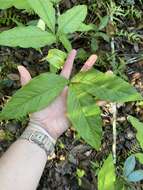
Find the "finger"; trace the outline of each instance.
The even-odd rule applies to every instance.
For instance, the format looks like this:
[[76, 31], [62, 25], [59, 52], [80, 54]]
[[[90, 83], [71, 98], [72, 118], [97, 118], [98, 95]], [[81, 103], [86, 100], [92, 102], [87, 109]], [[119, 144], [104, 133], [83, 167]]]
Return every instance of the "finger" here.
[[21, 85], [23, 86], [27, 84], [31, 79], [31, 76], [28, 70], [23, 66], [19, 66], [17, 67], [19, 72], [20, 76]]
[[68, 94], [68, 86], [66, 86], [62, 92], [61, 95], [62, 97], [66, 98]]
[[63, 68], [61, 72], [61, 75], [68, 79], [69, 79], [70, 76], [72, 71], [73, 65], [74, 60], [77, 53], [77, 51], [73, 49], [70, 53], [67, 59]]
[[87, 61], [86, 61], [81, 70], [82, 71], [84, 72], [90, 70], [92, 68], [95, 63], [97, 59], [97, 55], [93, 54], [94, 55], [91, 55]]

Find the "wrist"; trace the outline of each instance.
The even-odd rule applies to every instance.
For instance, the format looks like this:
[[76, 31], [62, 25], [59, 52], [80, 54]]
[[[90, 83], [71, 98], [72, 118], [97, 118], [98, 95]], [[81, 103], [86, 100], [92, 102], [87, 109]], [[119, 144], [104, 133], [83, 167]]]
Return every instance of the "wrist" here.
[[53, 158], [54, 154], [54, 149], [56, 142], [56, 140], [52, 138], [49, 134], [49, 133], [40, 126], [34, 123], [29, 122], [29, 125], [28, 126], [20, 137], [19, 140], [26, 140], [37, 145], [44, 150], [49, 159]]
[[56, 142], [58, 137], [56, 133], [52, 130], [52, 127], [50, 128], [47, 127], [44, 123], [30, 119], [30, 121], [28, 125], [28, 127], [34, 126], [32, 127], [36, 128], [38, 128], [36, 127], [41, 128], [42, 132], [43, 131], [51, 137], [56, 144]]

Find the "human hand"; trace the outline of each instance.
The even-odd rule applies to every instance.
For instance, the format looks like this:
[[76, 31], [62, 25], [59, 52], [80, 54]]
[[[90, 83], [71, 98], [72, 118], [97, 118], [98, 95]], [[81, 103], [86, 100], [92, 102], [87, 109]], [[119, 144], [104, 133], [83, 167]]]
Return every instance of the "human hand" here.
[[[43, 109], [40, 111], [30, 114], [30, 121], [33, 122], [38, 125], [45, 129], [56, 141], [59, 136], [60, 136], [67, 130], [70, 125], [70, 123], [66, 115], [67, 109], [67, 101], [68, 87], [65, 87], [61, 94], [54, 100], [54, 102], [44, 109]], [[73, 65], [74, 60], [76, 55], [76, 50], [72, 50], [68, 57], [62, 70], [60, 75], [61, 75], [66, 78], [69, 79], [72, 71]], [[31, 76], [27, 69], [26, 68], [22, 66], [18, 66], [18, 70], [20, 74], [21, 84], [22, 86], [26, 84], [31, 80]], [[82, 68], [81, 71], [85, 72], [86, 71], [92, 68], [97, 59], [97, 57], [96, 55], [92, 55], [85, 63]]]

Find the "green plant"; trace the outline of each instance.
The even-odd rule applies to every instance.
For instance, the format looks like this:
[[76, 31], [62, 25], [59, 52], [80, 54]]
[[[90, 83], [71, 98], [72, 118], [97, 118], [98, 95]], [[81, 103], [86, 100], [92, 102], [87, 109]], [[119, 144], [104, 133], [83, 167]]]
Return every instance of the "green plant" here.
[[77, 168], [76, 173], [77, 178], [79, 186], [83, 185], [82, 184], [82, 179], [85, 174], [85, 171], [82, 169]]
[[[139, 169], [140, 170], [135, 170], [136, 162], [135, 156], [138, 159], [141, 164], [143, 164], [143, 154], [141, 153], [137, 153], [132, 155], [127, 158], [124, 164], [123, 170], [123, 174], [124, 175], [120, 176], [120, 184], [125, 190], [129, 188], [137, 189], [135, 188], [133, 183], [139, 182], [139, 181], [143, 180], [143, 170]], [[143, 132], [143, 123], [142, 123], [136, 118], [132, 116], [128, 116], [128, 120], [132, 125], [137, 130], [136, 137], [140, 144], [141, 148], [143, 148], [143, 142], [142, 138]], [[116, 185], [117, 187], [117, 184]]]
[[138, 159], [141, 164], [143, 164], [143, 154], [141, 153], [137, 153], [133, 155]]
[[20, 19], [18, 15], [12, 12], [11, 8], [10, 10], [5, 10], [1, 11], [0, 21], [0, 25], [6, 25], [7, 26], [11, 24], [12, 23], [16, 23], [16, 24], [20, 23]]
[[137, 182], [143, 179], [143, 170], [133, 170], [135, 169], [136, 161], [134, 156], [131, 156], [127, 158], [125, 162], [123, 172], [125, 180], [129, 182]]
[[108, 4], [107, 2], [107, 8], [108, 6], [107, 10], [109, 17], [110, 15], [110, 19], [115, 25], [117, 20], [117, 22], [121, 22], [121, 21], [120, 17], [125, 16], [124, 9], [123, 11], [122, 7], [117, 5], [114, 1], [110, 0]]
[[[110, 0], [108, 4], [108, 16], [101, 17], [99, 14], [100, 22], [97, 28], [94, 24], [87, 25], [83, 23], [87, 14], [87, 10], [85, 5], [76, 6], [62, 14], [60, 13], [58, 5], [59, 0], [30, 0], [24, 1], [12, 0], [8, 2], [0, 0], [0, 8], [7, 8], [14, 6], [17, 8], [29, 10], [32, 9], [39, 15], [40, 19], [32, 21], [25, 26], [16, 27], [10, 30], [0, 33], [0, 44], [14, 47], [18, 46], [26, 48], [32, 47], [38, 49], [45, 46], [54, 44], [52, 48], [49, 50], [48, 55], [42, 60], [47, 60], [50, 64], [50, 69], [51, 73], [44, 73], [32, 79], [28, 84], [17, 91], [0, 113], [0, 119], [5, 120], [14, 119], [19, 120], [31, 113], [38, 111], [44, 108], [48, 105], [58, 96], [65, 86], [69, 87], [68, 99], [67, 103], [68, 109], [67, 115], [73, 126], [78, 131], [78, 137], [82, 138], [95, 149], [99, 150], [101, 146], [102, 134], [102, 121], [101, 116], [102, 112], [96, 102], [99, 100], [104, 100], [116, 106], [117, 103], [123, 103], [133, 101], [138, 101], [143, 99], [142, 97], [131, 85], [115, 75], [110, 73], [104, 73], [94, 69], [87, 72], [80, 72], [70, 80], [65, 80], [67, 79], [52, 73], [54, 73], [62, 67], [67, 54], [72, 48], [71, 42], [75, 32], [86, 32], [90, 30], [94, 31], [86, 35], [90, 35], [92, 39], [92, 51], [97, 51], [97, 41], [99, 37], [103, 38], [107, 42], [111, 42], [112, 55], [107, 55], [113, 63], [112, 65], [115, 73], [120, 74], [125, 67], [125, 63], [120, 60], [122, 65], [117, 67], [115, 66], [116, 56], [114, 33], [109, 37], [104, 32], [105, 27], [109, 25], [115, 26], [117, 23], [121, 22], [121, 17], [125, 15], [122, 8]], [[133, 157], [129, 158], [125, 161], [122, 178], [116, 178], [116, 173], [114, 163], [115, 161], [116, 151], [114, 156], [109, 155], [99, 171], [100, 165], [94, 165], [99, 172], [95, 174], [98, 175], [98, 190], [125, 190], [128, 185], [136, 179], [136, 181], [142, 179], [142, 171], [134, 171], [135, 166]], [[137, 130], [137, 139], [143, 147], [140, 134], [143, 134], [140, 124], [130, 116], [129, 119], [134, 126], [139, 125], [139, 127], [135, 127]], [[79, 184], [81, 186], [82, 178], [85, 174], [85, 170], [77, 169], [76, 174]], [[131, 35], [127, 37], [131, 40], [138, 41], [139, 36]], [[59, 50], [59, 44], [63, 45], [67, 52]], [[81, 57], [86, 56], [86, 52], [81, 48]], [[135, 157], [142, 161], [141, 154], [135, 154]], [[130, 159], [132, 162], [132, 171], [130, 167]], [[61, 148], [65, 147], [61, 142], [60, 147]], [[123, 30], [120, 36], [125, 35]], [[130, 172], [128, 172], [128, 168], [130, 168]]]
[[134, 187], [135, 183], [141, 181], [143, 178], [143, 170], [135, 170], [136, 162], [135, 157], [138, 158], [141, 163], [143, 163], [143, 157], [142, 159], [143, 154], [139, 153], [141, 154], [136, 154], [131, 156], [127, 158], [124, 164], [123, 171], [123, 175], [121, 176], [116, 177], [116, 173], [114, 164], [113, 163], [113, 159], [111, 153], [108, 157], [104, 162], [103, 165], [99, 171], [98, 176], [98, 190], [104, 190], [102, 189], [109, 190], [129, 190], [130, 188], [135, 190]]
[[128, 120], [136, 130], [137, 131], [136, 136], [137, 139], [142, 149], [143, 149], [143, 137], [142, 139], [143, 133], [143, 123], [141, 122], [136, 118], [132, 116], [128, 116]]
[[13, 6], [19, 9], [30, 9], [30, 7], [28, 1], [29, 0], [5, 0], [7, 1], [3, 0], [0, 0], [0, 9], [5, 9], [9, 8]]
[[94, 53], [95, 52], [98, 50], [98, 39], [100, 38], [106, 41], [107, 42], [111, 41], [109, 40], [109, 36], [105, 33], [102, 31], [108, 24], [109, 20], [109, 16], [106, 16], [102, 17], [98, 17], [100, 18], [100, 22], [98, 26], [95, 27], [94, 25], [94, 31], [90, 33], [91, 37], [91, 49]]
[[143, 39], [142, 35], [135, 32], [130, 32], [122, 30], [118, 31], [117, 32], [117, 36], [119, 36], [127, 38], [127, 40], [131, 43], [135, 43], [135, 42], [139, 43], [143, 43]]
[[[24, 1], [26, 0], [18, 1], [20, 0], [6, 1], [6, 2], [1, 0], [0, 8], [7, 8], [13, 5], [17, 8], [25, 8], [28, 6], [37, 14], [38, 14], [40, 18], [39, 22], [36, 21], [38, 20], [32, 22], [31, 25], [25, 26], [19, 26], [6, 31], [0, 33], [0, 45], [15, 47], [19, 46], [20, 47], [27, 48], [31, 47], [37, 49], [38, 49], [47, 45], [55, 44], [57, 47], [59, 43], [62, 43], [65, 49], [66, 49], [68, 53], [72, 48], [71, 42], [69, 40], [70, 35], [75, 32], [86, 31], [93, 29], [92, 25], [87, 25], [83, 23], [87, 14], [87, 9], [86, 5], [81, 5], [75, 6], [64, 13], [62, 14], [59, 13], [59, 9], [55, 9], [56, 5], [59, 1], [55, 0], [51, 1], [43, 0], [30, 0]], [[64, 51], [63, 53], [58, 50], [54, 49], [54, 53], [59, 56], [61, 56], [61, 53], [64, 54]], [[60, 63], [64, 64], [64, 59]], [[51, 50], [49, 53], [50, 54], [48, 57], [51, 55]], [[66, 58], [64, 57], [63, 56], [59, 58]], [[62, 65], [58, 65], [58, 69], [60, 66]], [[57, 67], [57, 65], [54, 66]], [[51, 59], [50, 62], [51, 64]]]
[[[69, 81], [55, 74], [48, 73], [42, 74], [32, 79], [30, 83], [18, 91], [9, 102], [1, 114], [1, 119], [20, 119], [28, 114], [39, 110], [45, 107], [55, 99], [65, 86], [69, 84], [68, 109], [68, 116], [75, 128], [83, 139], [96, 149], [100, 148], [102, 136], [102, 129], [101, 110], [95, 103], [97, 99], [112, 102], [124, 102], [141, 100], [142, 96], [130, 85], [115, 75], [103, 73], [93, 69], [94, 70], [84, 73], [79, 73]], [[63, 44], [70, 44], [66, 35], [80, 30], [80, 28], [87, 29], [88, 25], [83, 24], [83, 22], [87, 13], [87, 9], [85, 5], [81, 5], [74, 7], [56, 18], [55, 14], [55, 10], [53, 5], [53, 1], [42, 0], [28, 0], [29, 6], [43, 19], [38, 22], [39, 29], [37, 26], [31, 26], [17, 27], [11, 30], [5, 31], [0, 34], [0, 44], [11, 46], [15, 46], [39, 48], [48, 44], [57, 43], [57, 40], [62, 41]], [[51, 49], [46, 59], [47, 59], [54, 68], [58, 69], [63, 65], [66, 55], [67, 54], [57, 49]], [[104, 28], [108, 22], [109, 17], [105, 17], [100, 22], [99, 29]], [[15, 114], [15, 107], [17, 108], [17, 112]], [[66, 49], [71, 50], [71, 44], [69, 48]], [[58, 27], [56, 27], [56, 23], [58, 23]], [[37, 89], [34, 89], [36, 85]], [[42, 30], [46, 29], [46, 31]]]
[[85, 73], [81, 72], [74, 77], [69, 81], [58, 75], [50, 73], [40, 75], [31, 80], [31, 82], [19, 90], [8, 103], [0, 115], [1, 119], [19, 119], [25, 116], [29, 113], [37, 111], [45, 107], [53, 101], [59, 94], [63, 90], [64, 86], [69, 84], [68, 107], [68, 116], [74, 126], [82, 138], [93, 147], [96, 149], [100, 148], [102, 136], [102, 129], [101, 110], [96, 103], [96, 99], [109, 101], [114, 102], [125, 102], [137, 100], [141, 100], [142, 96], [129, 84], [123, 80], [116, 76], [112, 74], [103, 73], [94, 69]]
[[98, 190], [115, 190], [115, 183], [116, 179], [115, 168], [113, 163], [113, 159], [111, 153], [106, 160], [105, 160], [103, 165], [100, 170], [98, 174]]
[[136, 19], [141, 19], [142, 17], [142, 11], [137, 9], [138, 8], [133, 7], [135, 6], [134, 5], [130, 6], [130, 8], [128, 8], [126, 15], [127, 18]]
[[109, 16], [110, 21], [110, 25], [108, 27], [108, 31], [110, 38], [111, 55], [112, 59], [111, 63], [112, 69], [114, 73], [117, 73], [118, 69], [118, 66], [116, 58], [117, 57], [116, 54], [115, 39], [115, 35], [117, 28], [117, 23], [123, 22], [122, 21], [122, 16], [123, 18], [125, 14], [124, 11], [121, 6], [118, 6], [117, 3], [116, 3], [111, 0], [109, 0], [109, 3], [107, 3], [107, 12]]

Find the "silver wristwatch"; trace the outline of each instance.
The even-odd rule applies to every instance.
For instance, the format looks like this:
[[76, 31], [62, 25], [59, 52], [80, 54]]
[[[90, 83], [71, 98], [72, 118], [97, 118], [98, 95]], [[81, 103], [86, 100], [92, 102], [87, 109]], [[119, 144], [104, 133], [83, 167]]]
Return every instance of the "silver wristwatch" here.
[[39, 130], [36, 130], [38, 129], [34, 127], [30, 127], [28, 128], [27, 128], [21, 136], [20, 139], [25, 139], [32, 143], [34, 143], [38, 145], [43, 149], [44, 149], [47, 155], [48, 156], [52, 156], [52, 155], [54, 152], [54, 147], [55, 143], [52, 141], [50, 136]]

